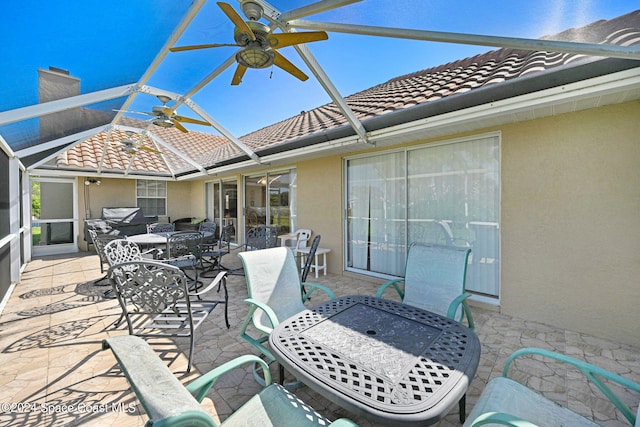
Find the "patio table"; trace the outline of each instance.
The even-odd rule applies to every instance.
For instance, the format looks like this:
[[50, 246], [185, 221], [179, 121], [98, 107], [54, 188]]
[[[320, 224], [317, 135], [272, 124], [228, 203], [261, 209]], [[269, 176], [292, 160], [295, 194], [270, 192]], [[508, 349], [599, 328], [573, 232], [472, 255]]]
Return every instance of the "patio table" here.
[[126, 236], [127, 240], [131, 241], [139, 245], [148, 246], [155, 246], [166, 245], [169, 237], [176, 232], [158, 232], [156, 233], [146, 233], [134, 235]]
[[[146, 246], [157, 246], [166, 245], [169, 237], [178, 231], [174, 231], [172, 232], [165, 232], [145, 233], [134, 235], [127, 236], [126, 239], [136, 243], [136, 244]], [[204, 238], [212, 237], [214, 233], [208, 232], [202, 233]]]
[[345, 296], [321, 304], [298, 314], [280, 323], [270, 335], [270, 346], [278, 362], [298, 379], [329, 400], [355, 414], [364, 416], [378, 423], [401, 425], [426, 425], [434, 423], [446, 416], [456, 403], [460, 404], [460, 419], [464, 419], [465, 394], [478, 366], [480, 355], [480, 343], [475, 333], [463, 325], [448, 318], [411, 306], [388, 300], [367, 296]]

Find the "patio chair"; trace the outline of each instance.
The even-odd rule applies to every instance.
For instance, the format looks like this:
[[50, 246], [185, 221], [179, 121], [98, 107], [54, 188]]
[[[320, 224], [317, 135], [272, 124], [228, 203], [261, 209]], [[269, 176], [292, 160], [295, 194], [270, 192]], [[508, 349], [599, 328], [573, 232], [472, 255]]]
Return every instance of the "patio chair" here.
[[132, 242], [126, 239], [114, 239], [106, 244], [103, 251], [109, 267], [125, 262], [149, 259], [149, 254], [152, 260], [156, 253], [155, 249], [148, 250], [143, 252], [135, 242]]
[[[466, 318], [469, 328], [474, 330], [474, 321], [466, 299], [472, 295], [465, 292], [465, 285], [468, 260], [471, 250], [465, 247], [413, 243], [410, 245], [406, 261], [404, 278], [387, 282], [379, 288], [376, 296], [380, 298], [388, 287], [393, 287], [401, 297], [403, 303], [407, 304], [443, 315], [460, 322]], [[404, 288], [399, 284], [404, 282]]]
[[216, 222], [210, 221], [206, 221], [199, 224], [198, 230], [203, 236], [201, 245], [204, 247], [208, 245], [215, 245], [218, 239], [216, 236], [217, 226]]
[[[128, 261], [109, 268], [109, 276], [114, 292], [118, 299], [128, 326], [129, 334], [148, 338], [169, 337], [188, 337], [190, 341], [187, 372], [191, 370], [195, 343], [194, 332], [203, 323], [218, 304], [225, 303], [225, 317], [227, 328], [229, 328], [225, 301], [201, 300], [195, 302], [190, 298], [197, 295], [189, 292], [186, 276], [179, 268], [155, 261]], [[203, 294], [223, 282], [226, 296], [226, 273], [222, 272], [199, 294]]]
[[147, 231], [147, 233], [171, 232], [175, 231], [175, 227], [173, 223], [159, 222], [155, 223], [151, 223], [146, 225]]
[[[554, 361], [566, 364], [585, 375], [590, 385], [594, 384], [633, 426], [640, 427], [640, 407], [635, 412], [624, 400], [628, 401], [629, 391], [640, 393], [640, 384], [609, 371], [581, 360], [548, 350], [537, 348], [524, 348], [513, 353], [506, 361], [502, 376], [494, 378], [488, 383], [471, 412], [464, 426], [478, 426], [486, 424], [496, 424], [514, 426], [600, 426], [595, 422], [561, 405], [540, 393], [517, 381], [508, 377], [508, 372], [511, 365], [517, 358], [534, 356], [538, 361]], [[590, 392], [583, 397], [588, 400]], [[584, 390], [595, 390], [592, 386]]]
[[303, 297], [306, 292], [305, 283], [307, 279], [308, 274], [314, 261], [316, 251], [319, 245], [321, 239], [321, 235], [316, 235], [313, 241], [308, 254], [306, 254], [306, 259], [304, 264], [301, 270], [301, 277]]
[[202, 235], [200, 232], [188, 231], [176, 232], [167, 238], [167, 249], [162, 262], [178, 267], [186, 274], [186, 270], [193, 270], [193, 277], [187, 275], [187, 277], [196, 288], [203, 283], [198, 279], [198, 273], [197, 266], [201, 258], [201, 251]]
[[278, 227], [262, 225], [260, 226], [250, 228], [247, 232], [245, 242], [243, 246], [247, 251], [264, 249], [277, 247]]
[[248, 426], [275, 427], [321, 426], [342, 427], [358, 427], [351, 421], [344, 418], [331, 422], [293, 394], [278, 384], [272, 384], [270, 373], [265, 362], [255, 356], [245, 355], [231, 360], [197, 378], [185, 387], [155, 353], [145, 341], [137, 337], [122, 335], [104, 339], [101, 347], [111, 350], [149, 419], [145, 425], [162, 426], [217, 426], [212, 417], [199, 405], [219, 378], [233, 370], [249, 363], [255, 363], [263, 365], [265, 388], [251, 398], [221, 423], [220, 427]]
[[[117, 235], [105, 234], [100, 234], [94, 229], [89, 228], [88, 231], [92, 241], [95, 250], [99, 257], [101, 273], [104, 274], [105, 272], [105, 264], [107, 268], [107, 270], [110, 265], [107, 260], [105, 256], [104, 249], [105, 245], [112, 240], [121, 239], [121, 237]], [[105, 276], [99, 279], [94, 282], [97, 283], [107, 277]]]
[[218, 273], [223, 270], [227, 270], [222, 264], [222, 257], [229, 254], [231, 249], [230, 246], [232, 237], [235, 232], [235, 229], [233, 225], [226, 225], [221, 230], [220, 237], [217, 242], [218, 243], [213, 245], [205, 244], [202, 245], [200, 254], [201, 266], [203, 268], [202, 277], [208, 277], [206, 272], [214, 271], [217, 269]]
[[[313, 283], [304, 283], [310, 289], [303, 295], [301, 282], [296, 262], [291, 249], [284, 247], [277, 247], [262, 250], [243, 252], [239, 254], [244, 268], [248, 292], [249, 313], [241, 327], [240, 336], [258, 350], [261, 357], [265, 357], [269, 363], [275, 361], [275, 357], [265, 344], [271, 332], [281, 321], [298, 313], [305, 309], [304, 303], [316, 289], [326, 293], [332, 300], [336, 296], [329, 288]], [[255, 337], [250, 335], [247, 330], [252, 324]], [[259, 378], [258, 372], [253, 373]]]

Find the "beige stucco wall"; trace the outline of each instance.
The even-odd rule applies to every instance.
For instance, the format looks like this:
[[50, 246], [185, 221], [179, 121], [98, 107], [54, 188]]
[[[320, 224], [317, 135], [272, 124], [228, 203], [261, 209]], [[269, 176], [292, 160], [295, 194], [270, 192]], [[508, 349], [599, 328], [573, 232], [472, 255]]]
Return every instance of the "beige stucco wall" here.
[[502, 310], [507, 313], [640, 346], [639, 310], [640, 302], [640, 113], [640, 103], [634, 102], [629, 104], [606, 107], [503, 127], [502, 152]]

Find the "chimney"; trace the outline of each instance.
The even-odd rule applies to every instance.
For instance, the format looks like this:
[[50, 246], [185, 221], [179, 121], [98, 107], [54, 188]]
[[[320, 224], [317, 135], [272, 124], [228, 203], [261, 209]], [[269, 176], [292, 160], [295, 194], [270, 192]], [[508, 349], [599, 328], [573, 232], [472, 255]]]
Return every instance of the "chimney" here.
[[[39, 95], [39, 102], [42, 103], [61, 99], [76, 96], [80, 94], [80, 79], [71, 76], [69, 71], [54, 67], [49, 67], [49, 69], [38, 69]], [[46, 115], [40, 117], [40, 137], [46, 141], [58, 138], [80, 129], [82, 125], [82, 112], [80, 108], [75, 108]]]

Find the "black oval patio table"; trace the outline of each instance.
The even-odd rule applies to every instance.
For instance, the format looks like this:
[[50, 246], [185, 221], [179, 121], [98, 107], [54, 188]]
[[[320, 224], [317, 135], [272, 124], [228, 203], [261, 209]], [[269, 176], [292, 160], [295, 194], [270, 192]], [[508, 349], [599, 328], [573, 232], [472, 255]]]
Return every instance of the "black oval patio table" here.
[[465, 394], [478, 366], [480, 355], [480, 343], [475, 333], [460, 323], [431, 312], [397, 302], [368, 296], [345, 296], [321, 304], [313, 308], [305, 310], [279, 324], [270, 335], [270, 346], [278, 362], [299, 380], [324, 397], [354, 414], [361, 415], [378, 423], [398, 425], [426, 425], [434, 423], [446, 416], [456, 403], [460, 404], [460, 419], [464, 419]]

